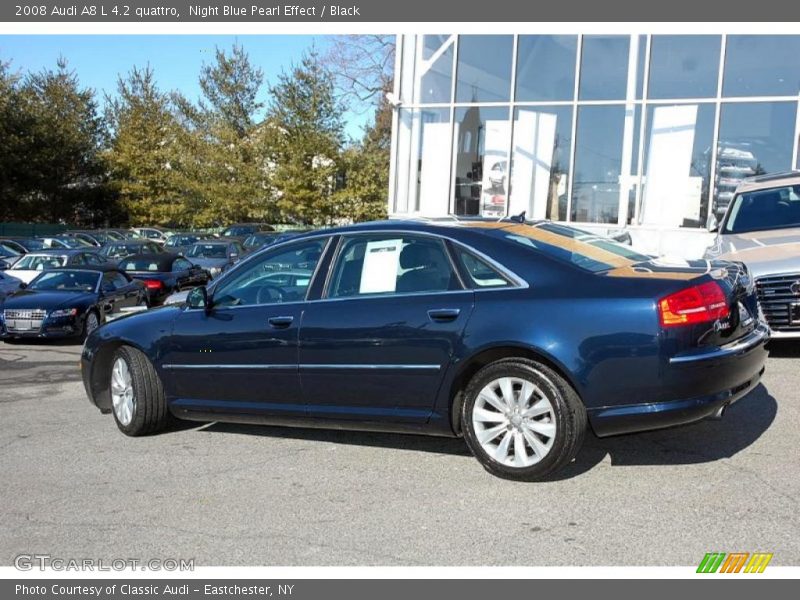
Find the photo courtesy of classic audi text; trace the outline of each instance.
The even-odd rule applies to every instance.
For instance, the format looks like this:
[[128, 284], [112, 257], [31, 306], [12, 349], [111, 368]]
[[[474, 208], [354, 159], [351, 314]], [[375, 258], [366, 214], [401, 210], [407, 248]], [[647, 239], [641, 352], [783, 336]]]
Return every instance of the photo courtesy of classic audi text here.
[[532, 2], [342, 1], [37, 0], [0, 6], [0, 599], [235, 598], [279, 600], [585, 595], [669, 598], [710, 593], [751, 596], [800, 578], [800, 402], [800, 7], [776, 0], [648, 3], [635, 0]]

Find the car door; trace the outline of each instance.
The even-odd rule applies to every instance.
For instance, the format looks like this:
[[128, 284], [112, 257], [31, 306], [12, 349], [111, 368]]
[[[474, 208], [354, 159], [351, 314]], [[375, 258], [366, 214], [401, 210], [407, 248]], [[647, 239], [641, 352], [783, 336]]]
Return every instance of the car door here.
[[265, 276], [282, 269], [288, 270], [301, 261], [318, 262], [329, 238], [318, 238], [286, 246], [264, 255], [221, 278], [212, 290], [208, 309], [184, 307], [175, 319], [173, 333], [164, 351], [161, 367], [171, 375], [165, 379], [168, 394], [183, 408], [268, 415], [298, 416], [304, 413], [297, 363], [298, 334], [310, 281], [302, 288], [284, 289], [269, 283]]
[[112, 280], [118, 294], [116, 306], [119, 312], [124, 308], [129, 308], [137, 306], [143, 298], [141, 287], [125, 274], [119, 271], [109, 271], [113, 275]]
[[100, 285], [100, 300], [99, 304], [105, 318], [116, 316], [124, 304], [124, 292], [117, 287], [113, 270], [102, 274]]
[[300, 335], [300, 375], [309, 415], [316, 417], [352, 420], [391, 420], [401, 422], [425, 422], [430, 418], [439, 387], [461, 342], [462, 334], [473, 307], [475, 293], [463, 287], [444, 240], [433, 236], [403, 233], [372, 233], [346, 236], [341, 239], [325, 293], [320, 300], [309, 303], [304, 315]]

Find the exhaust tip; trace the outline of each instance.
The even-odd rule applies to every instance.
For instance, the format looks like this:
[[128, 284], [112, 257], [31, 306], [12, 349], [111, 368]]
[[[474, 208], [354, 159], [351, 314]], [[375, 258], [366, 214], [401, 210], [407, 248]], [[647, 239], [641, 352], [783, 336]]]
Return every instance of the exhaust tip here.
[[709, 418], [713, 420], [721, 420], [727, 408], [727, 405], [723, 405], [712, 414]]

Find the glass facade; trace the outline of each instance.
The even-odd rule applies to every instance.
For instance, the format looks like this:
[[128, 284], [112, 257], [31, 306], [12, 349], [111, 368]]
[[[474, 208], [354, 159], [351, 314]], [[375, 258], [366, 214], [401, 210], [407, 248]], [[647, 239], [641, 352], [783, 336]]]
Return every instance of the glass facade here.
[[724, 211], [738, 182], [746, 176], [789, 170], [798, 166], [798, 96], [800, 92], [800, 36], [730, 35], [460, 35], [401, 35], [390, 212], [397, 214], [505, 216], [525, 211], [529, 218], [547, 218], [567, 222], [687, 228], [701, 228]]

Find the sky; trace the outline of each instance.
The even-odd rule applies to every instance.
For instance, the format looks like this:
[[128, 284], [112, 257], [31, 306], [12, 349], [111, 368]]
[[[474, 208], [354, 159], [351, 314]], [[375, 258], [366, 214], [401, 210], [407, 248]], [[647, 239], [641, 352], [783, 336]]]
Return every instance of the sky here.
[[[267, 84], [275, 84], [281, 71], [288, 71], [293, 63], [298, 63], [304, 51], [314, 46], [323, 53], [328, 43], [326, 36], [296, 35], [258, 35], [242, 36], [174, 35], [0, 35], [0, 61], [11, 61], [11, 69], [22, 73], [55, 67], [58, 56], [63, 56], [77, 75], [82, 85], [96, 90], [101, 104], [105, 92], [115, 94], [118, 75], [127, 73], [134, 65], [142, 67], [149, 63], [153, 69], [160, 88], [164, 90], [178, 90], [194, 100], [200, 96], [198, 78], [202, 64], [213, 62], [215, 47], [230, 48], [236, 41], [249, 52], [251, 62], [262, 69]], [[371, 114], [346, 113], [344, 117], [346, 135], [358, 139]], [[262, 101], [267, 100], [267, 85], [262, 88]]]

